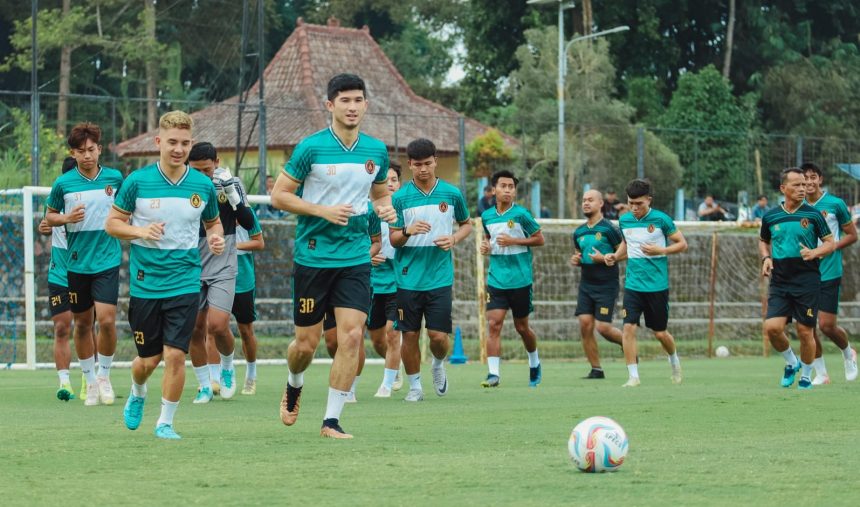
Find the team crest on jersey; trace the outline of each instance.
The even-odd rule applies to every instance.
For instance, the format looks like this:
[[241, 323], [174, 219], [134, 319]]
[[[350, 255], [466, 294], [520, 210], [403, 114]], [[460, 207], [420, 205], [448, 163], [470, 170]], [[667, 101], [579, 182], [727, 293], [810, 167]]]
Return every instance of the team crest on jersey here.
[[654, 224], [649, 224], [648, 228], [647, 229], [649, 233], [653, 233], [655, 231], [655, 227]]
[[442, 201], [441, 203], [440, 201], [439, 208], [440, 212], [444, 213], [447, 212], [448, 208], [448, 203], [444, 201]]
[[805, 218], [803, 218], [800, 222], [801, 227], [805, 229], [809, 226], [809, 220]]
[[373, 174], [375, 171], [375, 164], [373, 160], [369, 159], [365, 162], [365, 169], [368, 174]]
[[219, 192], [218, 195], [218, 202], [222, 204], [226, 203], [227, 202], [227, 198], [226, 193], [222, 192]]
[[511, 220], [508, 220], [507, 224], [508, 228], [513, 229], [514, 227], [514, 222], [511, 218]]
[[107, 185], [105, 188], [105, 192], [108, 197], [109, 195], [109, 197], [113, 195], [114, 191], [111, 185]]
[[823, 217], [825, 218], [829, 215], [828, 214], [826, 210], [822, 210], [822, 212], [821, 212]]
[[195, 193], [191, 195], [190, 199], [190, 203], [194, 208], [198, 208], [202, 205], [202, 200], [199, 194]]
[[600, 232], [596, 232], [595, 235], [595, 239], [599, 241], [602, 239], [602, 233]]

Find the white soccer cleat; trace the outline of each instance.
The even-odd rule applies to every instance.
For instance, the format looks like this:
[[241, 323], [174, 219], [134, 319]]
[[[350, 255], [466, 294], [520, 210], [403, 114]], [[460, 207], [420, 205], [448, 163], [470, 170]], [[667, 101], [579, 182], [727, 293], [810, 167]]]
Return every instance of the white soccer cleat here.
[[223, 399], [231, 399], [234, 395], [237, 389], [235, 377], [235, 369], [228, 370], [222, 368], [220, 378], [220, 397]]
[[424, 397], [423, 390], [419, 389], [410, 389], [403, 401], [410, 402], [416, 402], [423, 401]]
[[448, 390], [448, 385], [446, 372], [443, 366], [439, 368], [432, 368], [432, 372], [434, 388], [437, 395], [441, 397], [446, 395]]
[[392, 391], [383, 385], [381, 385], [374, 396], [374, 397], [379, 398], [390, 398], [392, 394]]
[[639, 387], [641, 383], [639, 378], [637, 377], [629, 377], [628, 381], [624, 384], [623, 383], [622, 387]]
[[672, 372], [671, 379], [672, 383], [677, 385], [682, 383], [682, 372], [680, 364], [676, 365], [672, 365]]
[[847, 381], [853, 381], [857, 379], [858, 375], [857, 357], [857, 353], [855, 349], [851, 349], [851, 358], [844, 361], [845, 365], [845, 376]]
[[398, 368], [392, 388], [393, 391], [399, 391], [403, 386], [403, 378], [400, 370]]
[[115, 400], [115, 395], [109, 378], [97, 377], [97, 391], [99, 400], [102, 404], [107, 405], [112, 405]]
[[354, 391], [349, 391], [345, 400], [345, 403], [349, 403], [353, 404], [358, 402], [357, 401]]
[[820, 375], [816, 374], [815, 378], [812, 380], [811, 384], [814, 386], [829, 384], [831, 383], [829, 376], [830, 375]]
[[87, 385], [85, 401], [84, 402], [85, 406], [95, 406], [99, 405], [99, 389], [97, 385]]

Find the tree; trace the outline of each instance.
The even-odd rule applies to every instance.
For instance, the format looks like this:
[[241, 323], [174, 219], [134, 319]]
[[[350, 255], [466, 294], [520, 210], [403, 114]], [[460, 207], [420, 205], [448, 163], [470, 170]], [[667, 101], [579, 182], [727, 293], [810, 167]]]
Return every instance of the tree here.
[[489, 129], [483, 134], [475, 138], [466, 148], [466, 159], [474, 177], [485, 177], [489, 176], [494, 172], [503, 168], [507, 168], [515, 158], [512, 149], [506, 145], [504, 140], [497, 129]]

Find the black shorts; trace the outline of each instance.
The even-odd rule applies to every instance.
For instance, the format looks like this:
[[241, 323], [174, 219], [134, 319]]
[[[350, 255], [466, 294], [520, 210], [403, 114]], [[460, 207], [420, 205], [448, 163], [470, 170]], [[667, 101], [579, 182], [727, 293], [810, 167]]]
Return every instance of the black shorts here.
[[604, 322], [611, 322], [613, 318], [614, 312], [619, 291], [619, 286], [617, 283], [606, 287], [598, 287], [580, 283], [575, 314], [576, 315], [592, 315], [596, 320]]
[[371, 286], [370, 281], [371, 263], [362, 264], [362, 265], [338, 268], [313, 268], [295, 264], [292, 276], [294, 321], [296, 326], [302, 327], [313, 326], [322, 321], [328, 308], [352, 308], [368, 314], [371, 298]]
[[70, 311], [69, 294], [68, 287], [61, 286], [53, 283], [49, 283], [49, 303], [51, 316], [54, 317], [62, 313]]
[[451, 334], [452, 328], [452, 286], [448, 286], [425, 291], [417, 291], [402, 289], [398, 289], [397, 296], [398, 317], [397, 326], [403, 332], [412, 332], [420, 330], [423, 317], [427, 329]]
[[841, 277], [838, 278], [821, 282], [818, 301], [818, 309], [820, 312], [824, 312], [832, 314], [838, 314], [840, 294], [841, 294]]
[[513, 289], [501, 289], [487, 286], [487, 297], [486, 310], [506, 310], [511, 309], [513, 317], [517, 319], [528, 317], [533, 312], [532, 295], [532, 284], [524, 287]]
[[818, 305], [821, 296], [817, 287], [802, 290], [781, 287], [771, 284], [768, 293], [768, 304], [766, 318], [785, 317], [808, 327], [814, 327], [817, 321]]
[[199, 294], [195, 293], [160, 299], [145, 299], [132, 296], [129, 302], [128, 319], [139, 357], [150, 357], [162, 354], [165, 344], [187, 352], [198, 312]]
[[666, 331], [668, 323], [669, 305], [668, 299], [670, 294], [668, 290], [653, 292], [640, 292], [628, 289], [625, 289], [623, 300], [623, 323], [630, 324], [640, 325], [640, 317], [644, 313], [646, 327], [656, 332]]
[[396, 323], [398, 314], [397, 309], [397, 292], [385, 294], [374, 294], [371, 304], [371, 309], [368, 318], [368, 330], [374, 330], [384, 328], [389, 320]]
[[237, 322], [241, 324], [251, 324], [257, 320], [257, 316], [255, 308], [255, 288], [250, 291], [235, 294], [231, 311]]
[[82, 313], [93, 307], [94, 302], [117, 305], [119, 284], [119, 266], [94, 274], [84, 274], [74, 273], [70, 271], [67, 273], [69, 285], [68, 289], [71, 309], [73, 313]]

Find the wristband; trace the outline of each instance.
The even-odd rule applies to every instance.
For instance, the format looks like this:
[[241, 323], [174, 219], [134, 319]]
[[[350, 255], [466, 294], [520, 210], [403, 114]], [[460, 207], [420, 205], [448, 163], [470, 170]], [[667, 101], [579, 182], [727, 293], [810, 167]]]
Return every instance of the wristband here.
[[412, 235], [407, 232], [407, 227], [404, 227], [402, 231], [403, 236], [406, 238], [412, 237], [410, 236]]

